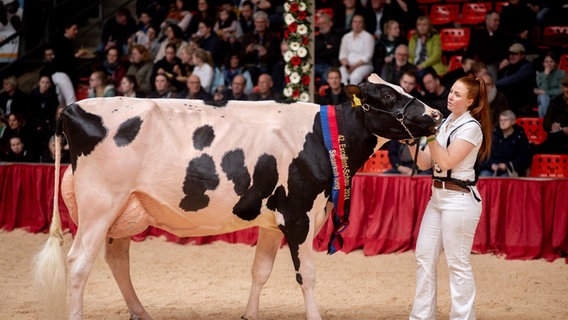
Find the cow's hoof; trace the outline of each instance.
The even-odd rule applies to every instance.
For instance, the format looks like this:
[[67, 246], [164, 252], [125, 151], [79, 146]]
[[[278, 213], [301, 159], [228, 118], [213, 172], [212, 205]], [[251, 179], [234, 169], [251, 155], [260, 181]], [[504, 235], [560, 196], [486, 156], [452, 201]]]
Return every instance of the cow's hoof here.
[[131, 315], [129, 320], [142, 320], [140, 317], [133, 315]]

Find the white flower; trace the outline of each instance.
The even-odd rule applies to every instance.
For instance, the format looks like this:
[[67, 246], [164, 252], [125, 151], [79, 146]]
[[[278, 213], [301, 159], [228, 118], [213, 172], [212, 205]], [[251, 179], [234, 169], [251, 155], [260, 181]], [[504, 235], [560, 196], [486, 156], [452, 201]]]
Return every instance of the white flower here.
[[289, 62], [294, 55], [294, 53], [293, 52], [288, 50], [284, 55], [284, 58], [285, 62]]
[[301, 77], [297, 72], [293, 72], [292, 74], [291, 72], [290, 78], [290, 82], [294, 84], [298, 84], [300, 82], [301, 78]]
[[288, 12], [290, 9], [290, 4], [286, 1], [284, 4], [284, 8], [285, 12]]
[[295, 51], [296, 51], [300, 48], [300, 44], [297, 42], [291, 42], [289, 45], [290, 50]]
[[292, 94], [292, 89], [290, 87], [286, 87], [285, 89], [284, 87], [283, 93], [286, 97], [290, 97]]
[[289, 65], [287, 63], [285, 66], [284, 72], [285, 70], [285, 74], [289, 76], [291, 73], [292, 72]]
[[306, 56], [308, 52], [305, 47], [300, 47], [297, 51], [298, 56], [302, 58], [306, 57]]
[[286, 15], [285, 13], [285, 21], [287, 25], [289, 25], [295, 22], [295, 18], [294, 17], [291, 13], [287, 13]]
[[307, 26], [302, 24], [297, 27], [297, 32], [301, 35], [306, 35], [308, 31], [308, 30]]
[[308, 93], [306, 92], [302, 92], [299, 97], [299, 100], [302, 101], [309, 101], [310, 97]]
[[310, 71], [311, 65], [308, 63], [306, 63], [302, 65], [302, 72], [304, 73], [308, 73]]
[[298, 7], [299, 11], [305, 11], [307, 8], [305, 2], [300, 2]]

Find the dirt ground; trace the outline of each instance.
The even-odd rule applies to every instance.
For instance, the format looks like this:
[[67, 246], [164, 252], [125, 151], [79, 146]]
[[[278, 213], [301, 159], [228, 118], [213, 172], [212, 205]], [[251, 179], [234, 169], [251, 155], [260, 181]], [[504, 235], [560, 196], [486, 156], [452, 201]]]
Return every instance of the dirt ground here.
[[[139, 296], [154, 319], [182, 320], [217, 319], [240, 319], [247, 301], [250, 283], [250, 270], [254, 253], [254, 247], [218, 242], [202, 246], [168, 243], [162, 238], [151, 238], [141, 242], [133, 242], [131, 250], [133, 282]], [[322, 252], [316, 254], [317, 275], [316, 296], [323, 319], [407, 319], [413, 299], [415, 275], [414, 252], [366, 257], [359, 250], [348, 254], [339, 253], [329, 256]], [[568, 319], [568, 266], [562, 258], [552, 263], [543, 260], [513, 261], [490, 255], [473, 255], [472, 260], [477, 286], [476, 310], [478, 319], [528, 319]], [[10, 232], [0, 231], [0, 319], [43, 319], [34, 300], [30, 274], [32, 257], [42, 246], [48, 235], [32, 234], [20, 230]], [[301, 290], [296, 283], [288, 248], [284, 247], [279, 252], [272, 275], [261, 296], [260, 317], [267, 320], [305, 319]], [[85, 294], [86, 319], [125, 320], [128, 316], [124, 302], [103, 259], [99, 256], [88, 283]], [[438, 319], [449, 319], [449, 296], [448, 273], [442, 258], [439, 266]], [[69, 247], [72, 240], [67, 233], [65, 247]]]

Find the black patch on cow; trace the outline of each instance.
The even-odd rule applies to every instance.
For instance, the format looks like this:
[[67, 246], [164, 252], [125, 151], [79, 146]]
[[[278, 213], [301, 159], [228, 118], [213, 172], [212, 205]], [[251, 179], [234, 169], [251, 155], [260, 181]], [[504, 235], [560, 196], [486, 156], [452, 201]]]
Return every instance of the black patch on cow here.
[[198, 128], [194, 131], [192, 139], [193, 139], [194, 148], [198, 150], [202, 150], [206, 147], [209, 147], [212, 143], [215, 137], [214, 129], [209, 125], [205, 125]]
[[216, 101], [218, 100], [203, 100], [203, 103], [206, 105], [216, 107], [224, 107], [227, 105], [228, 101], [226, 100], [222, 100]]
[[60, 118], [60, 127], [59, 132], [64, 132], [70, 147], [71, 164], [74, 172], [76, 169], [78, 157], [82, 155], [88, 155], [94, 150], [95, 146], [105, 139], [108, 133], [108, 129], [104, 126], [102, 117], [87, 112], [77, 104], [71, 104], [62, 111]]
[[237, 195], [242, 196], [250, 186], [251, 180], [250, 174], [245, 166], [244, 160], [245, 158], [243, 149], [238, 149], [231, 151], [227, 152], [223, 157], [221, 162], [221, 166], [223, 170], [226, 174], [228, 180], [232, 181], [234, 185], [234, 190]]
[[262, 204], [262, 200], [270, 196], [274, 190], [278, 181], [277, 161], [273, 155], [262, 154], [259, 158], [255, 166], [253, 174], [253, 184], [238, 201], [233, 208], [233, 213], [243, 220], [252, 221], [259, 215]]
[[208, 190], [214, 190], [219, 184], [219, 177], [216, 172], [214, 160], [210, 155], [204, 154], [199, 157], [191, 160], [186, 170], [186, 175], [183, 186], [183, 191], [185, 196], [180, 202], [179, 207], [185, 211], [196, 211], [204, 208], [208, 206], [210, 198], [204, 193]]
[[139, 132], [143, 121], [139, 116], [137, 116], [132, 118], [128, 119], [119, 125], [118, 129], [114, 137], [115, 144], [119, 147], [123, 147], [128, 145], [135, 139]]

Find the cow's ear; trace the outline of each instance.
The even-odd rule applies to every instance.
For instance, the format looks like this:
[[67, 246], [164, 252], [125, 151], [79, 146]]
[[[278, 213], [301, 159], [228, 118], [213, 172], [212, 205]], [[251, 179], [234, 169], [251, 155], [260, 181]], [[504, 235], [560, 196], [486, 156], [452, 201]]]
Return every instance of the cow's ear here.
[[361, 89], [357, 86], [353, 85], [347, 85], [344, 90], [350, 101], [351, 101], [352, 107], [356, 107], [361, 106], [363, 97]]

